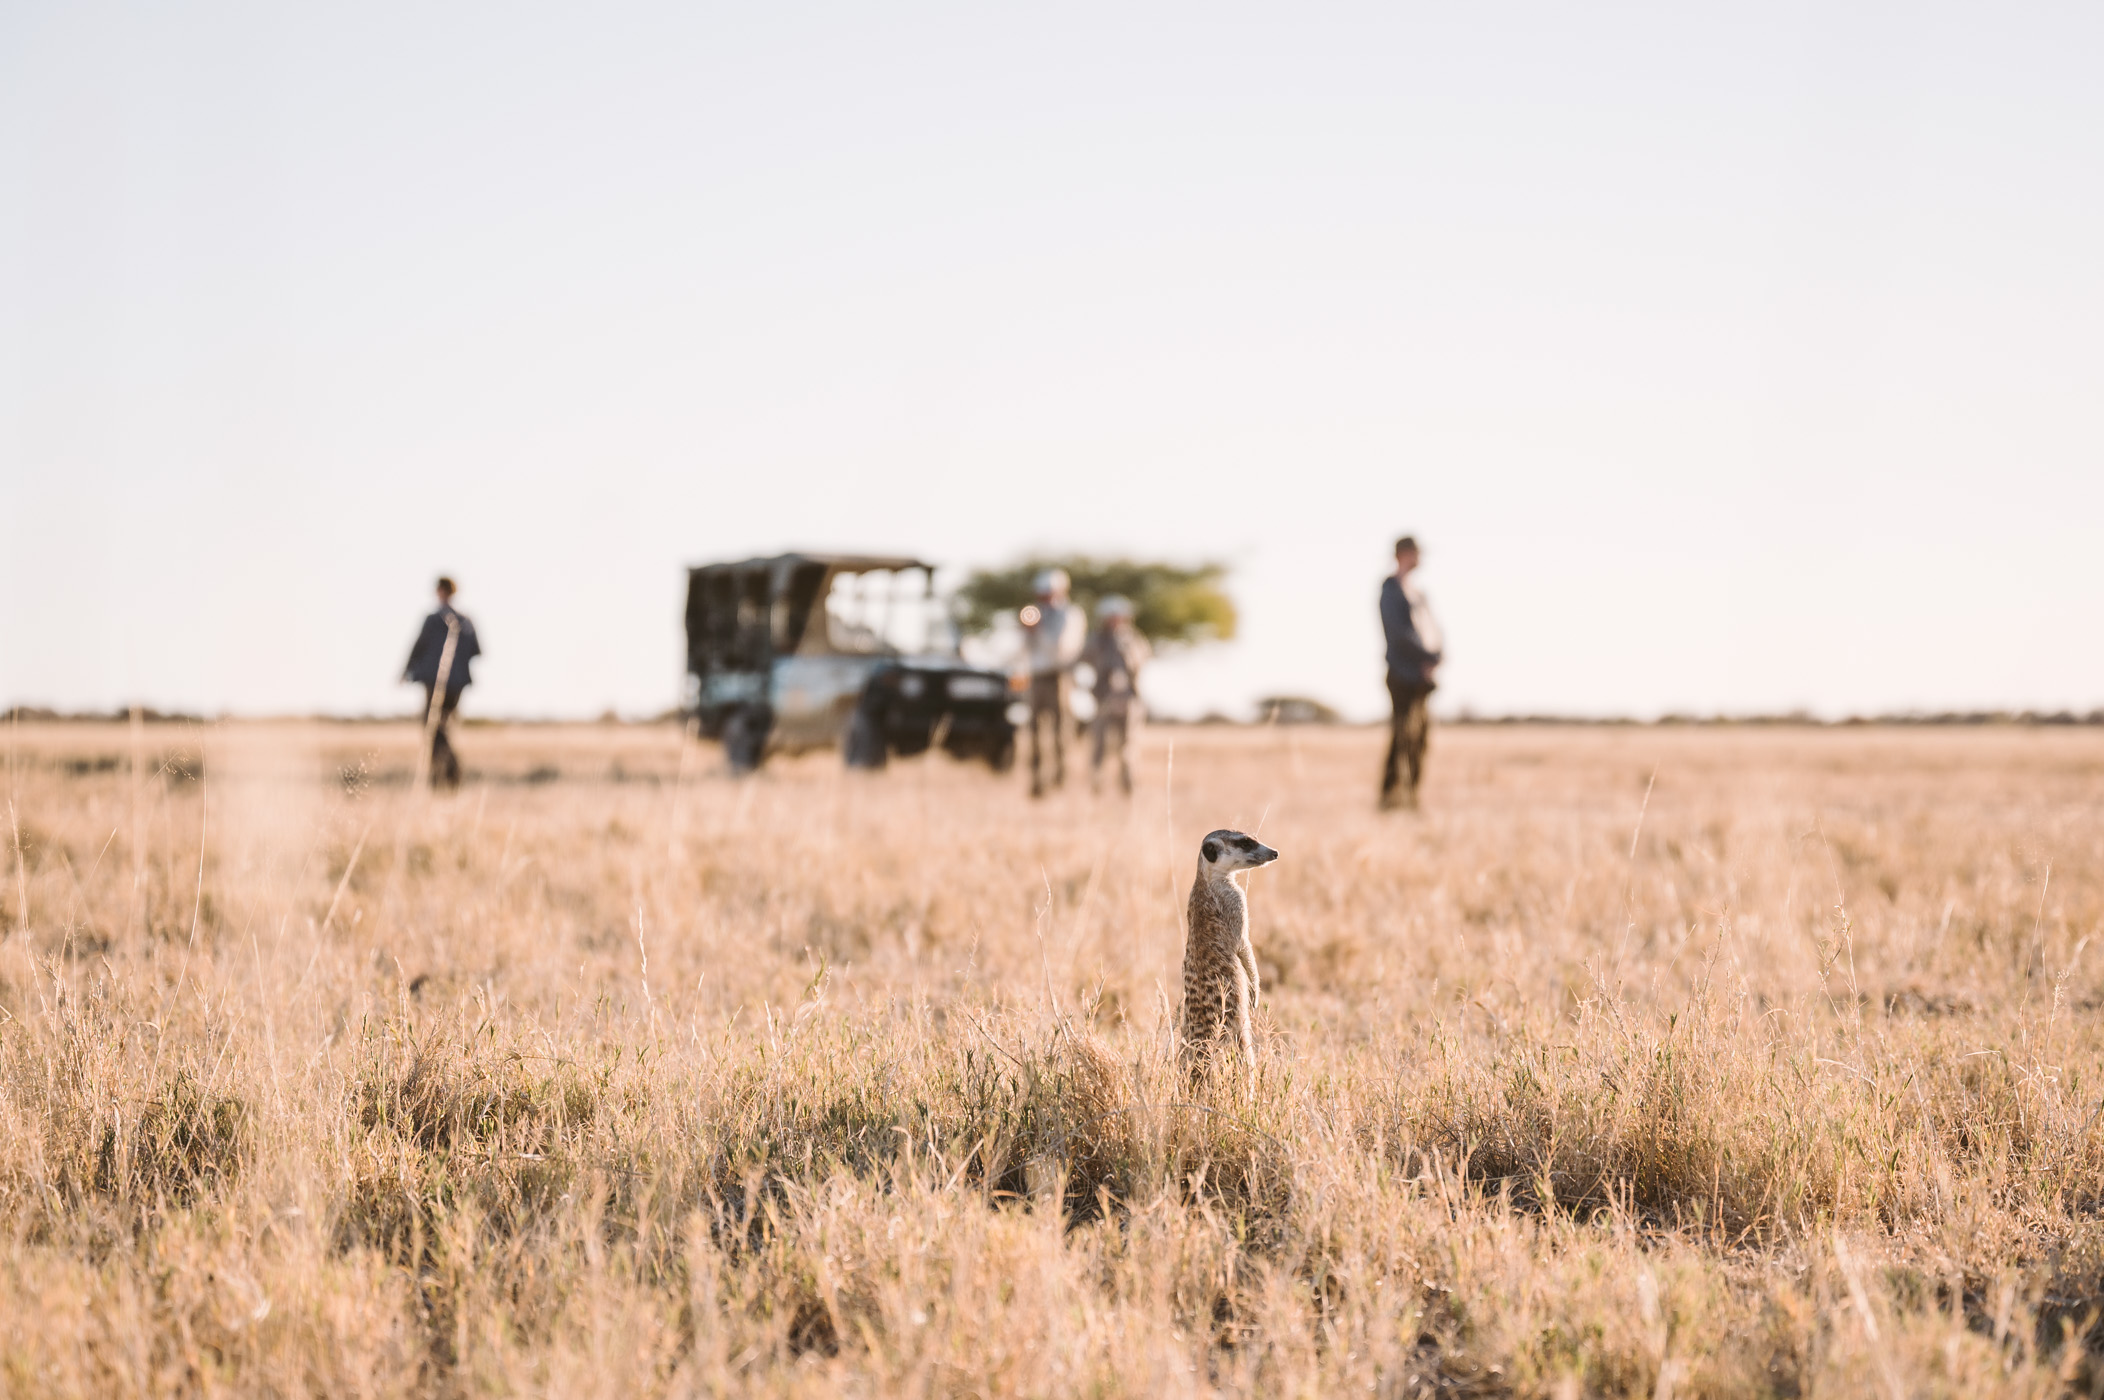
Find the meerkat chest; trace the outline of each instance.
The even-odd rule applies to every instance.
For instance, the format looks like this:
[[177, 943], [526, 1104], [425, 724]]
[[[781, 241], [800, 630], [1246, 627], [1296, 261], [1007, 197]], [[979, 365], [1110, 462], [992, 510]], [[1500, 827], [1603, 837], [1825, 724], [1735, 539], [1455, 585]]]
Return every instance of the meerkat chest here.
[[1232, 948], [1247, 935], [1247, 906], [1240, 890], [1226, 880], [1194, 890], [1191, 911], [1191, 941], [1221, 942]]
[[1232, 968], [1239, 965], [1239, 949], [1247, 937], [1246, 906], [1238, 890], [1225, 881], [1211, 887], [1203, 886], [1193, 891], [1185, 962], [1191, 969], [1228, 975]]

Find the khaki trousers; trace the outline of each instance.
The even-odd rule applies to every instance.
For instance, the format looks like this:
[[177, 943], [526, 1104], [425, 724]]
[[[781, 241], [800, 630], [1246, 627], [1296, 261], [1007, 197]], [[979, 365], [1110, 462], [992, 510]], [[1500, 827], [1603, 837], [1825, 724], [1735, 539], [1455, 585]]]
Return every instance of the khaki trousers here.
[[1091, 765], [1091, 784], [1100, 783], [1100, 775], [1107, 753], [1115, 758], [1122, 790], [1129, 795], [1133, 789], [1127, 749], [1131, 700], [1125, 696], [1098, 698], [1096, 715], [1092, 723], [1093, 747]]
[[1051, 778], [1049, 786], [1058, 787], [1064, 783], [1064, 723], [1068, 708], [1069, 679], [1064, 672], [1032, 675], [1029, 688], [1031, 789], [1033, 794], [1043, 793], [1047, 785], [1044, 778], [1044, 737], [1049, 730]]

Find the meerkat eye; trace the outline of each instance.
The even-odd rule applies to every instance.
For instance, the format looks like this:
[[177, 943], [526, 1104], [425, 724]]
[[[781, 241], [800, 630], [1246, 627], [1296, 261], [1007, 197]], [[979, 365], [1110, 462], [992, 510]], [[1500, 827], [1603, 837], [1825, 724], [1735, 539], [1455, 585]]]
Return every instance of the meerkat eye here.
[[1202, 845], [1202, 854], [1209, 863], [1216, 862], [1222, 850], [1220, 843], [1209, 839]]

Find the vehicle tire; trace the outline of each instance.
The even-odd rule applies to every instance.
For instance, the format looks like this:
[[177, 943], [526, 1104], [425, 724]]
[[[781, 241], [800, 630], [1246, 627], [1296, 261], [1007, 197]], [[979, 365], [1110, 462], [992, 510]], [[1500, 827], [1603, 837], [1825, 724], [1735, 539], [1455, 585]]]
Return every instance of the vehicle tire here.
[[987, 756], [990, 769], [996, 774], [1008, 773], [1014, 766], [1017, 748], [1015, 736], [1012, 732], [995, 741]]
[[851, 715], [843, 737], [843, 751], [846, 764], [849, 768], [873, 771], [881, 770], [887, 765], [887, 747], [881, 725], [870, 707], [866, 704], [858, 706]]
[[725, 720], [722, 732], [722, 742], [727, 764], [733, 774], [746, 774], [755, 771], [763, 762], [769, 725], [766, 713], [749, 709], [738, 709]]

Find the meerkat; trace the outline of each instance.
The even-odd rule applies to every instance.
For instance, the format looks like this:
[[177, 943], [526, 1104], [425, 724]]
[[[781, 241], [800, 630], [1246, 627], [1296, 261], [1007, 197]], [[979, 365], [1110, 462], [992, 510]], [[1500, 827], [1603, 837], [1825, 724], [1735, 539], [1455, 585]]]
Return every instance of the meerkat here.
[[1235, 830], [1213, 830], [1203, 840], [1189, 903], [1187, 941], [1182, 972], [1184, 1000], [1181, 1034], [1185, 1062], [1194, 1073], [1208, 1063], [1224, 1042], [1231, 1042], [1254, 1082], [1255, 1060], [1251, 1016], [1260, 1002], [1260, 983], [1249, 931], [1247, 899], [1237, 879], [1241, 872], [1274, 862], [1280, 853]]

